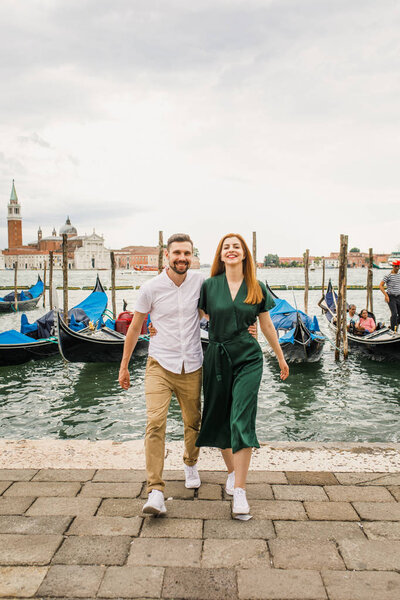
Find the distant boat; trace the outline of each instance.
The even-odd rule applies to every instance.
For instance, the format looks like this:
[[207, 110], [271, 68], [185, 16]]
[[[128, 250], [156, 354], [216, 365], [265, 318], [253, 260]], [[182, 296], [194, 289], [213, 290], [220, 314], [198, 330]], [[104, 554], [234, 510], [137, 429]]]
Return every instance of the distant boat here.
[[13, 291], [0, 299], [0, 312], [10, 312], [15, 311], [22, 312], [33, 309], [35, 308], [44, 291], [44, 285], [39, 274], [36, 284], [34, 285], [26, 291], [17, 292], [17, 308], [15, 305], [15, 292]]
[[305, 313], [292, 306], [285, 300], [278, 297], [266, 283], [268, 290], [275, 300], [275, 305], [269, 312], [271, 318], [278, 335], [280, 345], [286, 360], [289, 363], [316, 362], [320, 359], [326, 338], [320, 331], [319, 325], [316, 316], [312, 318]]
[[152, 271], [156, 272], [158, 271], [158, 267], [157, 266], [141, 265], [139, 266], [135, 266], [133, 267], [135, 271], [142, 272], [147, 272]]
[[388, 270], [392, 269], [392, 265], [391, 265], [387, 263], [380, 263], [379, 265], [375, 263], [373, 263], [373, 268], [381, 270]]

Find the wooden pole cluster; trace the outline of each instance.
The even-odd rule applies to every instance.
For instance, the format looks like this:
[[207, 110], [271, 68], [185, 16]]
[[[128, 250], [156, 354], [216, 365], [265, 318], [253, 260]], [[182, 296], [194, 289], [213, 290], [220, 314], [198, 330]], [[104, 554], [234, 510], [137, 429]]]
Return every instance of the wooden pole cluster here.
[[44, 259], [44, 279], [43, 300], [43, 307], [45, 307], [46, 286], [46, 278], [47, 266], [46, 259]]
[[367, 274], [367, 310], [373, 313], [373, 249], [369, 247], [368, 273]]
[[309, 284], [309, 249], [306, 249], [305, 253], [303, 255], [304, 264], [305, 278], [305, 282], [304, 303], [304, 310], [307, 315], [308, 311], [308, 306]]
[[49, 254], [49, 298], [50, 310], [54, 309], [53, 308], [53, 251], [50, 251]]
[[335, 360], [339, 360], [341, 342], [343, 342], [343, 355], [346, 360], [348, 353], [347, 326], [347, 303], [346, 299], [347, 283], [347, 272], [348, 250], [348, 236], [343, 234], [340, 237], [339, 273], [338, 294], [336, 318], [337, 318], [337, 330], [336, 341]]
[[115, 279], [115, 256], [113, 251], [112, 250], [110, 254], [111, 264], [111, 288], [112, 304], [113, 318], [116, 319], [116, 300]]
[[14, 305], [15, 311], [18, 311], [18, 282], [17, 284], [18, 279], [17, 274], [18, 276], [18, 258], [17, 258], [14, 264]]
[[67, 234], [62, 234], [62, 244], [63, 266], [63, 308], [64, 320], [68, 325], [68, 251]]
[[159, 230], [159, 247], [158, 266], [158, 273], [161, 273], [163, 269], [163, 254], [164, 256], [163, 232]]

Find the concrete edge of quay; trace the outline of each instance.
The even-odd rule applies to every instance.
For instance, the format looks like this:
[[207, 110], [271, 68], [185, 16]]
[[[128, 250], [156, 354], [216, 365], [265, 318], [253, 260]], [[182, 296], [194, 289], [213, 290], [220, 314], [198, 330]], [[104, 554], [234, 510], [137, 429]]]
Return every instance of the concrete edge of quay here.
[[[400, 443], [294, 442], [263, 442], [261, 447], [253, 452], [251, 471], [324, 471], [347, 472], [400, 472]], [[144, 445], [143, 440], [120, 442], [109, 440], [96, 441], [82, 440], [59, 440], [51, 439], [29, 440], [1, 439], [0, 444], [0, 468], [14, 469], [41, 468], [77, 469], [81, 468], [112, 469], [145, 469]], [[224, 466], [219, 450], [210, 448], [201, 448], [198, 466], [200, 470], [224, 470]], [[165, 469], [173, 470], [182, 468], [183, 441], [166, 442], [165, 455]]]

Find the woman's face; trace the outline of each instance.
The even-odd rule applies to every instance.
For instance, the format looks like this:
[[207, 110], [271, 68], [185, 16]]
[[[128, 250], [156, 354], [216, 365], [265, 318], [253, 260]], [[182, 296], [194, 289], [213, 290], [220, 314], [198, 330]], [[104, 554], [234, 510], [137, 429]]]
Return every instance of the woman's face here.
[[368, 314], [367, 310], [363, 310], [361, 314], [361, 317], [364, 319], [368, 318]]
[[234, 265], [242, 262], [245, 258], [243, 249], [240, 240], [236, 237], [230, 237], [225, 239], [222, 246], [221, 255], [221, 261], [228, 265]]

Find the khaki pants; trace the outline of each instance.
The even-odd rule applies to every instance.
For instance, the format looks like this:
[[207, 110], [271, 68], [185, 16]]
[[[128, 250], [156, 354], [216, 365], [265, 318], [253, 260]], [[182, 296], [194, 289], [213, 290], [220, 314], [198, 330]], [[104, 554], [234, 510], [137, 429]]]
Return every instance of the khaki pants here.
[[202, 379], [202, 368], [190, 373], [175, 374], [165, 369], [153, 358], [149, 357], [147, 362], [145, 380], [145, 389], [147, 413], [147, 422], [145, 440], [145, 447], [147, 478], [147, 489], [149, 493], [153, 488], [164, 492], [165, 484], [162, 478], [164, 464], [165, 444], [165, 436], [168, 410], [172, 394], [174, 391], [181, 408], [184, 426], [184, 452], [183, 459], [186, 465], [193, 466], [197, 461], [200, 449], [195, 446], [200, 428], [201, 420], [201, 402], [200, 398]]

